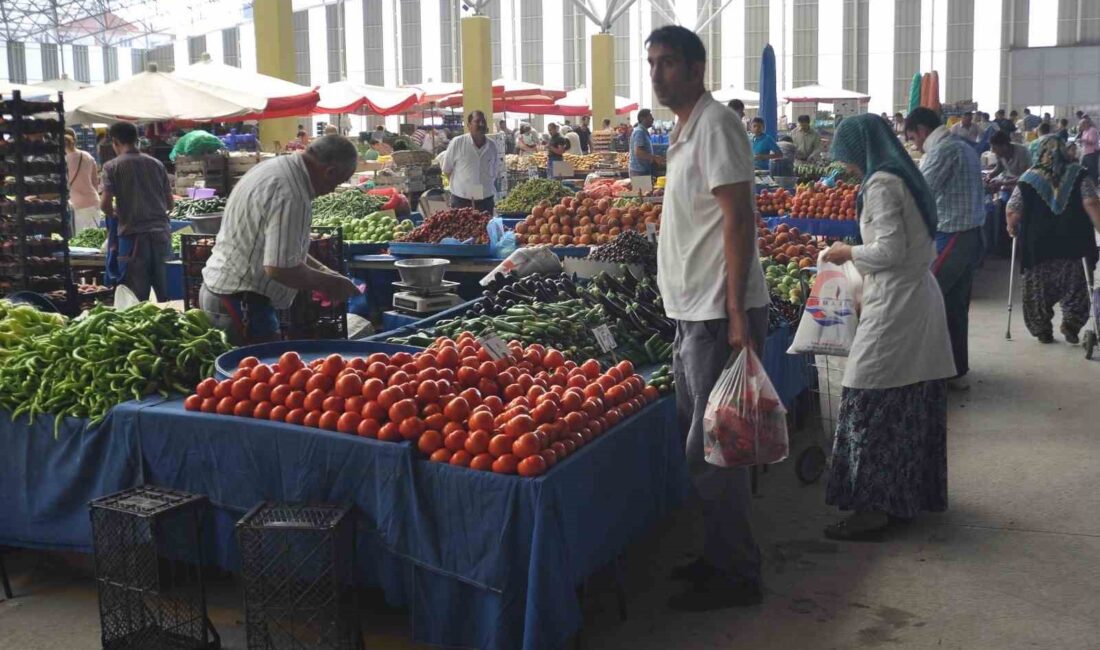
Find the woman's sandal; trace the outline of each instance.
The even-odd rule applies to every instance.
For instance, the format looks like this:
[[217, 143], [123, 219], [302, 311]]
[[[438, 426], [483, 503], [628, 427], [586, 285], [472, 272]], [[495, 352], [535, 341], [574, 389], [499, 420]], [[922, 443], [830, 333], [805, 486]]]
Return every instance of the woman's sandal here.
[[881, 542], [888, 524], [884, 524], [876, 527], [860, 530], [852, 528], [848, 520], [843, 520], [825, 527], [824, 534], [826, 538], [838, 541], [871, 542]]

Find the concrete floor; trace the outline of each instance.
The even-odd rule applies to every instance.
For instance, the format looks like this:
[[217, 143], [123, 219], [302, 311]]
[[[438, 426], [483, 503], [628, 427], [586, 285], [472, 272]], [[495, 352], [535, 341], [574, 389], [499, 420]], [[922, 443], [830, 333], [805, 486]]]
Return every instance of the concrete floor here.
[[[844, 648], [1076, 649], [1100, 647], [1100, 415], [1100, 361], [1086, 362], [1080, 349], [1060, 342], [1043, 347], [1025, 332], [1017, 302], [1012, 341], [1004, 341], [1006, 262], [990, 261], [976, 279], [970, 338], [973, 389], [966, 396], [952, 396], [949, 424], [950, 511], [924, 517], [880, 544], [838, 544], [823, 539], [819, 531], [837, 515], [823, 503], [823, 485], [800, 486], [788, 461], [762, 476], [755, 511], [757, 532], [766, 556], [766, 601], [761, 607], [696, 615], [673, 614], [663, 604], [675, 587], [665, 575], [692, 550], [701, 524], [693, 508], [685, 509], [626, 552], [629, 621], [619, 623], [612, 583], [607, 575], [594, 576], [587, 600], [585, 640], [589, 649]], [[22, 552], [9, 556], [17, 598], [0, 604], [0, 648], [16, 650], [98, 648], [97, 607], [90, 581], [79, 572], [61, 566], [59, 556]], [[211, 612], [227, 648], [244, 648], [237, 593], [229, 582], [214, 587]], [[370, 615], [368, 648], [409, 648], [402, 615]]]

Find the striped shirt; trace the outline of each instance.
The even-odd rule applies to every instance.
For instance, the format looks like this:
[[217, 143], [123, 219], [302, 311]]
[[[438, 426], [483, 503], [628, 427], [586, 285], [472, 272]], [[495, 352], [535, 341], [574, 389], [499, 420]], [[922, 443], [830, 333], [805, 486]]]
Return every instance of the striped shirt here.
[[930, 134], [924, 144], [926, 154], [921, 162], [920, 169], [936, 200], [938, 220], [937, 231], [943, 233], [961, 232], [982, 226], [985, 218], [984, 195], [980, 164], [975, 148], [961, 138], [950, 133], [946, 126], [940, 126]]
[[171, 232], [168, 218], [169, 202], [172, 192], [164, 165], [151, 156], [135, 152], [126, 152], [107, 162], [103, 167], [103, 189], [115, 198], [115, 214], [118, 220], [120, 235], [131, 235], [144, 233]]
[[314, 192], [302, 154], [290, 154], [263, 162], [247, 172], [234, 189], [228, 201], [223, 222], [212, 253], [203, 271], [203, 281], [210, 291], [221, 295], [249, 291], [267, 296], [276, 309], [286, 309], [293, 301], [297, 291], [269, 278], [263, 267], [293, 268], [304, 264], [307, 259]]

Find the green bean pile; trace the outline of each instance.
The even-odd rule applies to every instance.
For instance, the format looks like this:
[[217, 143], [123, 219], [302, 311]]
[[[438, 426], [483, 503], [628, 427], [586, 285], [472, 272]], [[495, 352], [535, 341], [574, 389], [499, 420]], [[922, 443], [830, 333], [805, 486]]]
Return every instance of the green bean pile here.
[[13, 419], [25, 414], [31, 419], [42, 413], [55, 414], [55, 437], [64, 416], [90, 418], [90, 426], [100, 423], [112, 407], [123, 401], [157, 393], [166, 396], [169, 390], [187, 394], [199, 379], [213, 375], [215, 357], [229, 349], [223, 332], [213, 328], [203, 311], [194, 309], [184, 313], [142, 302], [124, 310], [98, 306], [61, 328], [36, 336], [26, 337], [13, 347], [6, 350], [0, 364], [0, 406], [13, 412]]
[[68, 319], [59, 314], [42, 312], [30, 305], [14, 304], [7, 300], [0, 300], [0, 364], [8, 355], [9, 350], [28, 338], [51, 332], [65, 325]]

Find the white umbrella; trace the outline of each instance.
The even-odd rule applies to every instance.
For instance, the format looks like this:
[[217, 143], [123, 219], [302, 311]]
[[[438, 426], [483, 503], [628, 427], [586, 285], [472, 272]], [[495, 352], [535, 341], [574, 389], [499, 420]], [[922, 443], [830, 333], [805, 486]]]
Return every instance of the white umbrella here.
[[318, 90], [320, 98], [316, 107], [317, 113], [346, 113], [361, 112], [380, 115], [395, 115], [405, 112], [419, 102], [420, 91], [415, 88], [388, 89], [384, 87], [349, 81], [340, 81], [321, 86]]
[[312, 111], [318, 100], [318, 94], [314, 88], [304, 86], [279, 78], [247, 71], [237, 67], [212, 61], [205, 53], [201, 61], [171, 73], [176, 77], [192, 82], [199, 86], [218, 93], [228, 91], [234, 93], [243, 93], [265, 99], [266, 105], [261, 115], [245, 115], [236, 119], [258, 119], [307, 115]]
[[156, 72], [156, 65], [151, 65], [150, 70], [106, 85], [75, 91], [65, 97], [67, 122], [83, 123], [124, 120], [147, 121], [189, 121], [198, 122], [228, 119], [262, 112], [268, 104], [267, 98], [226, 88], [216, 88], [166, 73]]
[[415, 90], [419, 92], [421, 96], [419, 102], [423, 105], [432, 104], [444, 98], [459, 93], [463, 92], [463, 83], [439, 82], [427, 82], [413, 85], [407, 87]]
[[56, 99], [56, 95], [50, 89], [26, 85], [16, 84], [4, 81], [0, 81], [0, 96], [7, 98], [12, 97], [13, 91], [19, 91], [23, 100], [43, 100]]
[[91, 87], [91, 84], [84, 83], [70, 78], [66, 75], [62, 75], [61, 78], [42, 82], [32, 85], [36, 88], [41, 89], [45, 89], [67, 93]]
[[819, 85], [810, 85], [786, 90], [779, 96], [789, 102], [814, 103], [812, 102], [829, 103], [836, 101], [850, 100], [869, 101], [870, 95], [840, 88], [831, 88]]
[[727, 103], [735, 99], [741, 100], [747, 106], [759, 106], [759, 93], [746, 89], [740, 89], [732, 87], [723, 88], [712, 92], [712, 97], [716, 100], [722, 103]]

